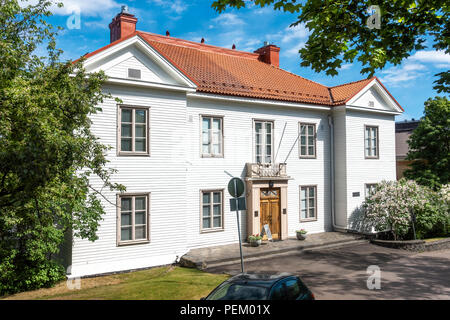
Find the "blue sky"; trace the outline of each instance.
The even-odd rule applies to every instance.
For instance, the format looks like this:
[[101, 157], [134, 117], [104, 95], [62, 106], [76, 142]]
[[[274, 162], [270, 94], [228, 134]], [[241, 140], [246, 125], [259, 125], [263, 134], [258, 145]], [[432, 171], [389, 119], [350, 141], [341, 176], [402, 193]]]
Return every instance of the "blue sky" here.
[[[336, 77], [327, 76], [323, 73], [316, 73], [308, 68], [300, 67], [300, 58], [297, 50], [307, 41], [308, 31], [304, 26], [289, 28], [290, 24], [296, 20], [296, 15], [277, 11], [270, 7], [263, 8], [252, 6], [238, 10], [227, 9], [224, 13], [218, 14], [211, 7], [212, 0], [194, 0], [190, 1], [178, 0], [171, 1], [157, 0], [126, 0], [62, 0], [65, 4], [64, 8], [53, 10], [55, 14], [50, 20], [53, 24], [66, 28], [59, 35], [58, 46], [65, 51], [63, 58], [68, 59], [75, 59], [84, 54], [95, 50], [109, 43], [109, 22], [120, 10], [121, 5], [128, 5], [130, 11], [138, 18], [137, 29], [164, 35], [166, 30], [170, 31], [171, 36], [200, 42], [201, 37], [205, 38], [207, 44], [231, 48], [234, 43], [238, 50], [253, 51], [262, 46], [264, 41], [268, 41], [281, 47], [280, 58], [280, 67], [314, 81], [331, 86], [362, 79], [367, 76], [360, 74], [361, 65], [357, 62], [344, 65]], [[406, 111], [397, 120], [420, 118], [423, 112], [423, 104], [428, 98], [438, 95], [433, 89], [434, 74], [450, 69], [450, 55], [433, 50], [431, 41], [427, 41], [428, 48], [414, 53], [399, 66], [388, 66], [376, 74]], [[67, 20], [75, 11], [80, 13], [80, 29], [67, 29]]]

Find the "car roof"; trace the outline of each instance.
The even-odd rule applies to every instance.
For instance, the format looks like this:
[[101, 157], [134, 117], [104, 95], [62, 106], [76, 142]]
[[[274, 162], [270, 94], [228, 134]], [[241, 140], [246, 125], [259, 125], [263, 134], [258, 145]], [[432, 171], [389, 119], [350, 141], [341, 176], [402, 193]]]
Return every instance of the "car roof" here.
[[274, 284], [280, 280], [285, 278], [292, 277], [296, 277], [295, 275], [288, 273], [242, 273], [234, 276], [227, 280], [227, 282], [238, 283], [242, 283], [251, 284], [264, 287], [269, 288]]

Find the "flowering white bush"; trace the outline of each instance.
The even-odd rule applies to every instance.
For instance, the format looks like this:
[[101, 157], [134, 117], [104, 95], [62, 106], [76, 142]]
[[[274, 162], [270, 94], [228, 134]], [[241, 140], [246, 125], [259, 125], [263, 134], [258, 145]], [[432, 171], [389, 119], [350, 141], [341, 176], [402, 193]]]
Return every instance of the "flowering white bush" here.
[[447, 204], [447, 206], [450, 205], [450, 184], [447, 184], [442, 186], [439, 192], [439, 194], [443, 201], [445, 201]]
[[427, 188], [419, 185], [415, 182], [411, 180], [402, 179], [398, 181], [383, 181], [378, 184], [373, 194], [368, 197], [363, 205], [365, 211], [367, 222], [375, 226], [376, 231], [392, 231], [395, 239], [403, 238], [408, 232], [411, 226], [411, 213], [423, 212], [427, 201], [427, 195], [430, 190]]

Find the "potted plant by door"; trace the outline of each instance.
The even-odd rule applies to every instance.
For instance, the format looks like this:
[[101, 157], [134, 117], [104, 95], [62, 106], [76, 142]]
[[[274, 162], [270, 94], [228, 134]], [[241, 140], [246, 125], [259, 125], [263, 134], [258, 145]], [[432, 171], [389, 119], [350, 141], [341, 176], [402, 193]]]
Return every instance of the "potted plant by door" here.
[[306, 239], [306, 235], [307, 231], [305, 229], [301, 229], [296, 231], [296, 235], [298, 240], [304, 240]]
[[249, 241], [252, 247], [256, 247], [260, 245], [261, 245], [261, 243], [262, 237], [260, 235], [256, 234], [257, 235], [253, 235], [249, 236]]

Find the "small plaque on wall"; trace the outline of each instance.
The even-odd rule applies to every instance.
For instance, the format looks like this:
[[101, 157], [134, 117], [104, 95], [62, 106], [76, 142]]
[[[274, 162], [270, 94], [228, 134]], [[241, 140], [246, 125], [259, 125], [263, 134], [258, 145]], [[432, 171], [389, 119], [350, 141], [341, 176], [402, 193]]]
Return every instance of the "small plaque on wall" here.
[[360, 192], [353, 192], [352, 195], [354, 197], [360, 197]]

